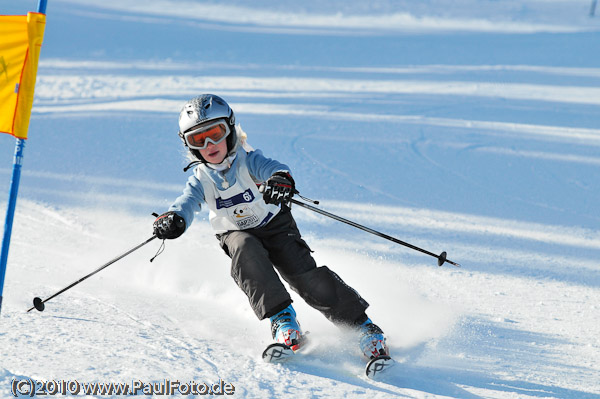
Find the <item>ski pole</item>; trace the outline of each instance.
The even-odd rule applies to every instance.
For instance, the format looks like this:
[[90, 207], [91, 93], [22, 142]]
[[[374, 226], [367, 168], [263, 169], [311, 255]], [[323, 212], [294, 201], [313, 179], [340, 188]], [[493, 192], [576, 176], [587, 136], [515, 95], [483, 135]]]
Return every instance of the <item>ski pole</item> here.
[[[447, 254], [445, 251], [438, 255], [388, 235], [351, 221], [317, 208], [305, 203], [292, 198], [291, 202], [305, 208], [329, 217], [375, 235], [412, 249], [434, 257], [438, 259], [438, 266], [442, 266], [446, 262], [458, 267], [461, 265], [446, 258]], [[300, 198], [306, 199], [304, 196]], [[312, 202], [319, 203], [314, 201]]]
[[33, 305], [35, 305], [26, 311], [29, 312], [34, 308], [41, 312], [45, 309], [44, 303], [57, 296], [78, 284], [97, 273], [119, 260], [123, 258], [151, 241], [156, 238], [158, 238], [154, 235], [142, 243], [138, 245], [124, 253], [111, 260], [92, 272], [76, 281], [52, 295], [44, 300], [36, 296], [33, 300]]

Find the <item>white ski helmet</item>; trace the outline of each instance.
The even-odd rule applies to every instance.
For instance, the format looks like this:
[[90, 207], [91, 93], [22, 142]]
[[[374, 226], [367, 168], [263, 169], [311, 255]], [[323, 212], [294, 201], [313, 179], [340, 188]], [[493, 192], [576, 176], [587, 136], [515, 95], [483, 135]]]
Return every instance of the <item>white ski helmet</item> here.
[[184, 133], [203, 124], [220, 119], [225, 121], [230, 129], [230, 134], [226, 137], [228, 155], [232, 155], [237, 150], [237, 133], [235, 127], [235, 116], [233, 111], [226, 102], [218, 96], [211, 94], [203, 94], [186, 102], [180, 112], [179, 119], [179, 135], [183, 143], [196, 159], [204, 163], [205, 161], [198, 150], [189, 147], [184, 137]]

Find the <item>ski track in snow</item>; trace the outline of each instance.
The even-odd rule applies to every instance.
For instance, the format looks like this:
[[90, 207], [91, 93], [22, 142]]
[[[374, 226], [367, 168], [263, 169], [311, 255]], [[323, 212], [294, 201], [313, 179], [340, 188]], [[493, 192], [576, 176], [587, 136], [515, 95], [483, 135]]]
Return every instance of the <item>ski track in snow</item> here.
[[[232, 1], [227, 6], [197, 2], [107, 0], [93, 7], [70, 0], [56, 0], [57, 14], [73, 25], [77, 20], [114, 28], [116, 37], [128, 37], [126, 25], [173, 28], [179, 42], [181, 29], [232, 35], [241, 42], [223, 52], [223, 59], [196, 59], [168, 49], [172, 36], [164, 37], [164, 59], [117, 51], [122, 41], [106, 36], [105, 47], [67, 57], [51, 47], [52, 29], [42, 52], [28, 150], [15, 222], [0, 323], [0, 396], [9, 398], [12, 379], [75, 380], [82, 382], [157, 382], [165, 379], [213, 383], [221, 379], [234, 385], [237, 397], [502, 398], [600, 398], [600, 330], [600, 285], [598, 211], [600, 68], [592, 61], [584, 65], [523, 62], [492, 57], [484, 63], [469, 63], [456, 54], [455, 62], [419, 64], [410, 47], [393, 62], [335, 62], [338, 51], [330, 48], [333, 61], [320, 59], [319, 46], [299, 59], [249, 63], [234, 57], [246, 47], [245, 35], [280, 35], [294, 48], [296, 37], [348, 40], [371, 37], [378, 41], [417, 39], [436, 34], [463, 35], [465, 42], [495, 38], [494, 34], [515, 35], [515, 52], [550, 52], [534, 45], [541, 35], [598, 32], [596, 20], [587, 16], [588, 2], [545, 1], [373, 2], [368, 5], [341, 1], [269, 4]], [[259, 355], [271, 339], [268, 321], [258, 322], [229, 275], [229, 260], [218, 246], [203, 210], [183, 238], [167, 242], [165, 251], [150, 264], [160, 245], [156, 241], [146, 246], [47, 303], [45, 312], [26, 312], [35, 296], [45, 298], [151, 236], [151, 211], [163, 211], [180, 192], [187, 178], [179, 172], [181, 150], [174, 119], [184, 100], [203, 91], [217, 92], [230, 102], [253, 144], [292, 166], [302, 194], [320, 199], [323, 209], [440, 254], [443, 249], [463, 268], [437, 267], [435, 259], [300, 208], [293, 211], [318, 263], [328, 265], [370, 302], [369, 316], [385, 330], [398, 365], [383, 382], [367, 380], [352, 334], [333, 326], [292, 292], [300, 322], [311, 338], [305, 353], [288, 365], [264, 365]], [[0, 174], [9, 178], [8, 162]]]
[[[95, 99], [112, 98], [121, 99], [133, 96], [137, 97], [144, 96], [186, 95], [190, 96], [202, 89], [212, 91], [223, 91], [274, 92], [292, 97], [298, 92], [310, 95], [314, 92], [328, 96], [335, 94], [362, 93], [395, 95], [402, 94], [424, 94], [434, 96], [456, 96], [497, 97], [505, 99], [587, 104], [596, 105], [600, 104], [600, 88], [594, 87], [538, 85], [530, 84], [447, 81], [424, 81], [400, 79], [388, 80], [374, 80], [299, 78], [272, 78], [219, 76], [209, 77], [188, 76], [144, 77], [111, 75], [73, 76], [49, 75], [40, 77], [36, 93], [40, 99]], [[72, 106], [36, 107], [36, 112], [54, 112], [86, 111], [85, 106], [70, 105]], [[165, 112], [174, 112], [171, 105]], [[126, 105], [124, 110], [131, 108]], [[93, 110], [93, 105], [87, 105]]]

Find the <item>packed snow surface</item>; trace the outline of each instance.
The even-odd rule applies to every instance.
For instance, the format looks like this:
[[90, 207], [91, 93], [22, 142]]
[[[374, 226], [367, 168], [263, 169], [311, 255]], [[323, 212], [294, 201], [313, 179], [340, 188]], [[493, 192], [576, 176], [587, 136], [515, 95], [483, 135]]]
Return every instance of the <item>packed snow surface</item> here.
[[[50, 0], [30, 129], [27, 142], [0, 319], [0, 396], [9, 397], [20, 381], [138, 384], [167, 383], [228, 384], [234, 397], [265, 398], [600, 398], [600, 180], [600, 21], [589, 0], [317, 1], [244, 1], [104, 0], [95, 3], [70, 0]], [[311, 334], [306, 353], [286, 365], [263, 364], [259, 354], [271, 342], [269, 321], [258, 321], [229, 274], [229, 263], [201, 211], [185, 236], [165, 243], [164, 251], [152, 262], [162, 243], [155, 240], [47, 303], [45, 312], [28, 311], [35, 296], [46, 298], [152, 236], [152, 212], [164, 212], [181, 191], [187, 178], [185, 153], [176, 132], [178, 110], [187, 99], [205, 92], [219, 94], [231, 104], [253, 147], [291, 166], [300, 194], [321, 201], [320, 208], [436, 253], [444, 252], [463, 267], [437, 266], [436, 259], [296, 206], [292, 210], [318, 264], [330, 266], [371, 304], [367, 314], [384, 330], [397, 365], [381, 382], [367, 379], [354, 335], [333, 325], [292, 292], [301, 326]], [[8, 189], [15, 139], [3, 134], [0, 170]], [[37, 2], [0, 0], [0, 14], [22, 14], [34, 10]], [[96, 392], [92, 397], [124, 397], [116, 393]]]

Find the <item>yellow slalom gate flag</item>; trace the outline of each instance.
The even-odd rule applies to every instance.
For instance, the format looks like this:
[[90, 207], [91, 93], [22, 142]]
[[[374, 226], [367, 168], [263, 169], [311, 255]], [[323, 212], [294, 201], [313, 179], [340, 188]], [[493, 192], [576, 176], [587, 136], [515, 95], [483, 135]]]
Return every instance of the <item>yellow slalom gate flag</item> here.
[[46, 16], [44, 14], [31, 12], [26, 15], [6, 16], [0, 16], [0, 132], [11, 134], [17, 138], [26, 139], [29, 125], [30, 115], [33, 103], [39, 56], [43, 40]]

